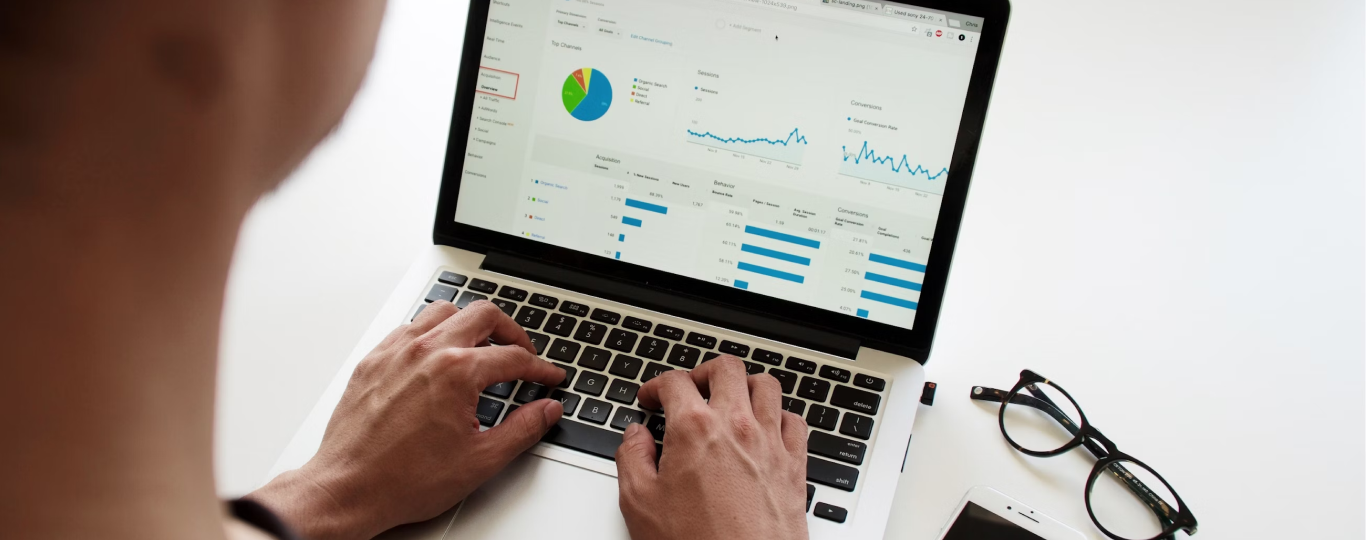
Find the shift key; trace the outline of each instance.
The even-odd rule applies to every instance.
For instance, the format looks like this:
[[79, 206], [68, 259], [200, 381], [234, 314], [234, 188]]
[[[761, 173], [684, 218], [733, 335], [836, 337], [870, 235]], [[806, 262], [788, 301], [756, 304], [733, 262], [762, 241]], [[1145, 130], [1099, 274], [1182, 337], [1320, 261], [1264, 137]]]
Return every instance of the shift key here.
[[851, 492], [855, 489], [859, 472], [854, 468], [809, 456], [808, 455], [807, 472], [807, 480], [838, 489]]

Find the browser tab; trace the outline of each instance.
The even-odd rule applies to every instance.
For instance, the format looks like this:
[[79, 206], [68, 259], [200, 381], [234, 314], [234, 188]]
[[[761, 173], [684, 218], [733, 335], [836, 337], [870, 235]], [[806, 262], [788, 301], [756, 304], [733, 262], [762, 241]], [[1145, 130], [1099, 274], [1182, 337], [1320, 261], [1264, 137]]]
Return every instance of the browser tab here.
[[892, 16], [904, 18], [922, 22], [940, 25], [947, 25], [946, 17], [942, 14], [928, 12], [896, 5], [888, 4], [885, 7], [885, 13]]
[[830, 5], [842, 7], [855, 10], [873, 13], [881, 12], [883, 7], [881, 3], [862, 0], [822, 0], [822, 3]]

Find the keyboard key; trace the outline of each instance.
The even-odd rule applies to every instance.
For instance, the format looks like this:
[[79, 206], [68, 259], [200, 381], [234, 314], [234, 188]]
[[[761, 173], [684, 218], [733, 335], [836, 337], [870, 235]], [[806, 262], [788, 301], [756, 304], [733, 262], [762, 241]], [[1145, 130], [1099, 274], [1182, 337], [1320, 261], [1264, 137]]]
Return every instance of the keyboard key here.
[[438, 283], [434, 285], [426, 297], [425, 301], [430, 303], [441, 300], [450, 302], [454, 300], [456, 295], [457, 289], [453, 287]]
[[528, 331], [527, 335], [530, 339], [533, 345], [537, 355], [541, 355], [549, 344], [550, 342], [550, 337], [544, 334]]
[[806, 484], [807, 490], [807, 510], [810, 510], [815, 491], [815, 487], [811, 484]]
[[806, 405], [804, 401], [786, 396], [782, 396], [782, 408], [787, 411], [791, 412], [800, 416], [805, 413]]
[[845, 491], [852, 492], [856, 486], [858, 475], [858, 470], [848, 466], [809, 456], [808, 455], [807, 474], [808, 481], [824, 485]]
[[505, 399], [511, 396], [517, 381], [510, 381], [508, 382], [504, 382], [496, 383], [484, 389], [483, 392], [496, 397]]
[[668, 363], [685, 369], [691, 369], [695, 367], [700, 356], [700, 350], [680, 343], [673, 345], [667, 360]]
[[659, 361], [664, 359], [669, 345], [667, 341], [652, 337], [646, 337], [640, 340], [640, 344], [635, 353], [637, 355], [653, 360]]
[[455, 303], [456, 307], [463, 309], [472, 303], [481, 300], [487, 300], [488, 297], [471, 291], [465, 291]]
[[752, 358], [757, 361], [774, 366], [778, 366], [782, 364], [783, 357], [781, 354], [763, 349], [755, 349]]
[[[629, 405], [635, 401], [639, 388], [637, 384], [620, 379], [615, 379], [611, 384], [606, 395], [607, 399]], [[642, 415], [641, 421], [644, 421]]]
[[618, 354], [609, 371], [611, 374], [628, 379], [634, 379], [639, 375], [640, 371], [644, 364], [643, 360], [626, 355]]
[[866, 444], [817, 431], [809, 433], [808, 444], [808, 451], [813, 454], [855, 465], [862, 465], [867, 448]]
[[505, 286], [499, 291], [498, 296], [518, 302], [524, 302], [528, 296], [528, 292], [527, 291], [509, 286]]
[[605, 345], [607, 348], [623, 352], [630, 353], [635, 345], [638, 335], [628, 331], [620, 329], [612, 329], [609, 333]]
[[641, 378], [641, 382], [644, 383], [649, 381], [656, 377], [674, 369], [669, 366], [651, 362], [653, 363], [648, 363]]
[[647, 420], [644, 412], [624, 407], [618, 407], [616, 411], [612, 416], [611, 427], [621, 430], [625, 430], [630, 424], [637, 423], [643, 423]]
[[512, 404], [507, 406], [504, 414], [503, 415], [503, 419], [505, 420], [516, 410], [521, 406], [516, 404]]
[[684, 331], [680, 329], [666, 325], [660, 324], [655, 328], [654, 335], [677, 341], [684, 339]]
[[475, 279], [469, 283], [468, 288], [472, 290], [487, 294], [492, 294], [496, 292], [498, 287], [495, 283], [480, 279]]
[[623, 327], [642, 333], [648, 333], [654, 324], [642, 319], [630, 316], [626, 316], [622, 324]]
[[848, 370], [838, 368], [827, 365], [820, 368], [820, 376], [824, 378], [846, 383], [850, 381], [851, 372]]
[[585, 371], [580, 376], [574, 387], [574, 391], [594, 396], [600, 396], [603, 392], [608, 380], [606, 376], [599, 374]]
[[594, 345], [600, 344], [606, 332], [606, 327], [600, 324], [589, 321], [583, 321], [579, 326], [573, 337], [576, 341], [580, 341]]
[[573, 449], [610, 460], [614, 459], [616, 450], [622, 441], [622, 434], [605, 429], [594, 427], [565, 418], [559, 421], [557, 425], [548, 430], [541, 440], [545, 442]]
[[702, 361], [705, 362], [712, 360], [719, 357], [720, 353], [708, 351], [704, 353]]
[[811, 361], [795, 357], [789, 357], [786, 363], [786, 368], [795, 371], [810, 375], [814, 375], [816, 373], [817, 367], [815, 363]]
[[885, 387], [885, 382], [883, 379], [869, 375], [855, 375], [853, 381], [855, 385], [864, 388], [875, 391], [882, 391]]
[[666, 421], [665, 417], [658, 415], [653, 415], [646, 424], [647, 429], [649, 429], [653, 435], [655, 439], [662, 442], [664, 438], [666, 426]]
[[509, 317], [513, 316], [517, 307], [517, 303], [509, 300], [499, 298], [491, 299], [491, 303], [492, 303], [505, 313]]
[[578, 319], [565, 315], [559, 314], [555, 314], [550, 316], [548, 321], [544, 329], [547, 333], [563, 337], [569, 337], [578, 323]]
[[551, 346], [546, 356], [551, 359], [563, 361], [564, 362], [573, 363], [579, 352], [582, 345], [563, 339], [555, 339]]
[[872, 393], [837, 384], [831, 397], [830, 403], [836, 406], [861, 412], [874, 416], [878, 411], [881, 397]]
[[864, 440], [868, 440], [871, 435], [871, 431], [874, 423], [874, 419], [851, 413], [846, 413], [841, 423], [839, 433]]
[[806, 418], [807, 422], [810, 426], [828, 431], [832, 431], [836, 429], [838, 417], [840, 413], [836, 409], [817, 404], [812, 404]]
[[583, 420], [601, 425], [606, 423], [612, 410], [613, 406], [607, 403], [593, 399], [586, 399], [577, 417]]
[[581, 399], [579, 395], [561, 390], [556, 390], [551, 393], [550, 398], [558, 401], [562, 404], [564, 417], [572, 416], [578, 405]]
[[476, 417], [481, 424], [487, 427], [492, 427], [497, 421], [505, 406], [505, 403], [484, 397], [480, 397], [478, 403], [476, 411]]
[[547, 315], [546, 311], [542, 309], [529, 306], [522, 306], [514, 319], [525, 328], [534, 329], [538, 329], [545, 319]]
[[843, 508], [821, 502], [816, 504], [814, 515], [838, 523], [844, 523], [847, 517], [847, 511]]
[[591, 319], [596, 321], [605, 323], [610, 325], [614, 325], [618, 323], [621, 316], [617, 313], [598, 308], [592, 311]]
[[523, 404], [548, 397], [550, 389], [545, 386], [538, 383], [527, 382], [523, 382], [518, 391], [513, 398], [515, 402]]
[[824, 402], [830, 390], [831, 386], [830, 382], [812, 377], [804, 376], [797, 391], [797, 396], [817, 402]]
[[689, 344], [705, 349], [713, 349], [716, 345], [716, 338], [711, 336], [710, 336], [693, 332], [688, 334], [686, 342]]
[[570, 301], [566, 301], [561, 305], [559, 310], [560, 312], [582, 317], [588, 316], [589, 312], [589, 308], [582, 304]]
[[540, 293], [532, 294], [529, 304], [549, 310], [555, 309], [558, 306], [559, 302], [558, 298], [551, 297]]
[[425, 304], [419, 305], [414, 314], [410, 320], [410, 322], [414, 320], [424, 311], [428, 304], [423, 303]]
[[569, 388], [577, 372], [577, 369], [568, 365], [556, 363], [555, 365], [566, 371], [565, 377], [557, 387], [565, 389]]
[[466, 283], [468, 278], [466, 276], [447, 271], [443, 271], [438, 277], [438, 281], [457, 287], [462, 286]]
[[769, 373], [778, 380], [781, 385], [783, 394], [791, 394], [796, 386], [798, 381], [798, 375], [792, 372], [776, 368], [770, 368]]
[[590, 369], [601, 371], [605, 370], [611, 357], [611, 352], [593, 347], [586, 347], [579, 360], [578, 365]]
[[725, 340], [721, 342], [718, 351], [724, 354], [730, 354], [742, 358], [746, 358], [750, 351], [750, 346]]
[[759, 374], [764, 373], [765, 369], [763, 365], [754, 362], [744, 361], [746, 371], [748, 375], [755, 375]]

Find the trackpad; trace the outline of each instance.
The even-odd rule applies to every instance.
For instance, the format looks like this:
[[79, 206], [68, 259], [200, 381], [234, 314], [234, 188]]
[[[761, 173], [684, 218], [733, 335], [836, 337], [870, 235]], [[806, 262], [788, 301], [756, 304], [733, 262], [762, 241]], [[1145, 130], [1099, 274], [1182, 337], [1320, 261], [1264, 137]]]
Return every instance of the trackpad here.
[[618, 487], [617, 478], [525, 453], [467, 499], [445, 535], [444, 539], [500, 539], [541, 537], [552, 530], [558, 538], [630, 539], [618, 506]]

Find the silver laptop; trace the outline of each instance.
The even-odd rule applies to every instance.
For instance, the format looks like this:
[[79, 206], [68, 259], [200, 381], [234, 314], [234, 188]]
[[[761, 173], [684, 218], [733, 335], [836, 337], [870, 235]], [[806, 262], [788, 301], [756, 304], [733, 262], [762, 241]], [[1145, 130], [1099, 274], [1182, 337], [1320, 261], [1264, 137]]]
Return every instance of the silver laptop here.
[[[314, 454], [354, 367], [393, 327], [408, 322], [431, 301], [492, 301], [524, 327], [540, 354], [571, 374], [550, 396], [564, 403], [565, 417], [536, 447], [458, 506], [434, 520], [389, 531], [392, 538], [513, 538], [544, 534], [551, 523], [557, 539], [627, 539], [618, 504], [614, 451], [629, 423], [644, 423], [662, 443], [668, 417], [643, 410], [635, 400], [639, 386], [666, 371], [691, 369], [724, 353], [742, 357], [751, 373], [770, 373], [783, 384], [783, 408], [804, 416], [809, 424], [808, 517], [812, 539], [879, 538], [886, 527], [908, 448], [938, 315], [1009, 12], [1007, 0], [920, 0], [916, 4], [845, 0], [472, 0], [432, 245], [413, 264], [270, 474], [300, 467]], [[515, 406], [545, 396], [542, 388], [513, 381], [488, 387], [480, 398], [478, 421], [495, 427]]]

